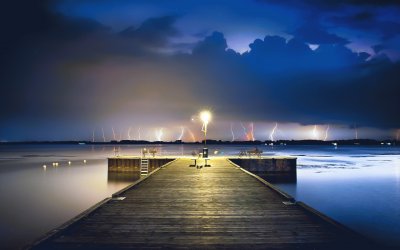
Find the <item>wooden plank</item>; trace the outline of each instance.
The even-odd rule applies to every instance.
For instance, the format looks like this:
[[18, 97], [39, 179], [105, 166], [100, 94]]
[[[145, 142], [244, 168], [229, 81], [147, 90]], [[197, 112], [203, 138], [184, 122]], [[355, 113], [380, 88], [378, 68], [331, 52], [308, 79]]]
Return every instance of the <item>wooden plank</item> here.
[[286, 206], [283, 202], [291, 199], [283, 196], [253, 177], [229, 163], [225, 158], [211, 159], [211, 167], [199, 169], [188, 167], [191, 163], [190, 159], [180, 159], [161, 169], [136, 185], [117, 194], [126, 198], [122, 200], [111, 200], [93, 212], [34, 247], [36, 249], [105, 248], [109, 249], [124, 248], [158, 248], [162, 247], [173, 248], [222, 248], [303, 249], [333, 249], [366, 248], [370, 247], [361, 237], [339, 228], [312, 215], [296, 204]]

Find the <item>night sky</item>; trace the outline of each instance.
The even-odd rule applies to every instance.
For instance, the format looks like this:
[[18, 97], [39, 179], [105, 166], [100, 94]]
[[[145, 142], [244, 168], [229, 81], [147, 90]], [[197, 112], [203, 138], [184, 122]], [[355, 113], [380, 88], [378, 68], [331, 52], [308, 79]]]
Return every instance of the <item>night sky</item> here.
[[299, 0], [280, 1], [276, 0], [179, 0], [139, 0], [135, 1], [95, 0], [24, 1], [16, 0], [1, 2], [0, 87], [0, 141], [36, 140], [92, 140], [93, 131], [96, 142], [103, 140], [102, 129], [107, 140], [116, 139], [139, 139], [139, 129], [141, 139], [155, 140], [162, 130], [162, 140], [199, 140], [201, 125], [195, 116], [204, 108], [210, 109], [214, 115], [209, 127], [210, 138], [243, 140], [252, 139], [248, 132], [254, 127], [254, 139], [269, 140], [271, 130], [278, 124], [274, 139], [320, 139], [387, 138], [395, 138], [399, 135], [400, 121], [400, 2], [395, 0], [374, 1], [348, 0], [333, 1]]

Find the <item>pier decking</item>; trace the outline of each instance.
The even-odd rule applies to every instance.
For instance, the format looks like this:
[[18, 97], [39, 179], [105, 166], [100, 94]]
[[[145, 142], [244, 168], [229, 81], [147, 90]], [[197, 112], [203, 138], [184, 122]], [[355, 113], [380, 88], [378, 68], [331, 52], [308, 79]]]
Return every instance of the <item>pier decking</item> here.
[[327, 222], [279, 194], [272, 189], [223, 158], [218, 158], [211, 161], [212, 167], [199, 169], [188, 167], [191, 163], [190, 159], [179, 159], [162, 168], [138, 184], [121, 193], [116, 197], [103, 204], [82, 218], [33, 247], [35, 249], [64, 249], [75, 248], [88, 249], [99, 248], [104, 249], [127, 248], [227, 248], [247, 249], [251, 248], [274, 249], [357, 249], [366, 246], [360, 237]]

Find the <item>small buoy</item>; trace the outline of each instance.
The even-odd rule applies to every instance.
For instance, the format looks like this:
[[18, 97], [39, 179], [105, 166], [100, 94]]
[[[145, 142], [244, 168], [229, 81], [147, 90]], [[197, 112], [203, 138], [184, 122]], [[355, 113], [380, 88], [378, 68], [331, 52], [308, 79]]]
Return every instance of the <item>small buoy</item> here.
[[88, 161], [85, 160], [82, 162], [86, 163]]
[[68, 165], [71, 165], [71, 161], [68, 161]]

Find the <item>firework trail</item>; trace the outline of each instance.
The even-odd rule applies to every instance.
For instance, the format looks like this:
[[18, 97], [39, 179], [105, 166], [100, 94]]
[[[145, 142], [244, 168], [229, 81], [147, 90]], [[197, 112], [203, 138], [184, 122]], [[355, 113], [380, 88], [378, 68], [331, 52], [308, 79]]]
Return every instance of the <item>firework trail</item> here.
[[122, 137], [122, 130], [123, 129], [119, 130], [119, 141], [121, 141]]
[[138, 131], [138, 140], [141, 140], [141, 129], [139, 126]]
[[275, 125], [272, 130], [270, 134], [270, 139], [271, 141], [275, 141], [274, 135], [275, 135], [278, 125], [277, 121], [275, 124]]
[[330, 128], [330, 125], [328, 125], [325, 131], [324, 141], [326, 141], [328, 137], [328, 133]]
[[186, 128], [182, 126], [181, 128], [181, 132], [177, 140], [182, 140], [182, 139], [184, 135], [185, 129]]
[[116, 140], [116, 136], [114, 128], [112, 126], [113, 139]]
[[104, 130], [102, 126], [102, 132], [103, 142], [107, 142], [106, 141]]
[[232, 141], [231, 139], [232, 142], [235, 141], [235, 136], [233, 128], [233, 123], [231, 123], [230, 128], [232, 136]]

